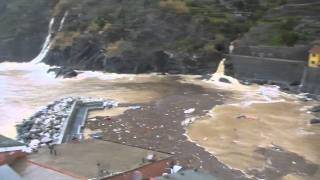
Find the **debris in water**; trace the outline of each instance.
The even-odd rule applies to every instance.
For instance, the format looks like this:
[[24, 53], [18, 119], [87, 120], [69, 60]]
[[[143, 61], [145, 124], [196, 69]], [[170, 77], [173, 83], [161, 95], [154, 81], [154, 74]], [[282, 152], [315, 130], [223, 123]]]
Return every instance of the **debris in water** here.
[[182, 168], [182, 166], [176, 165], [175, 164], [171, 170], [170, 169], [171, 173], [172, 174], [179, 172]]
[[95, 139], [102, 139], [103, 134], [101, 133], [103, 132], [100, 132], [92, 134], [90, 136]]
[[136, 110], [141, 109], [141, 106], [129, 106], [129, 109]]
[[245, 115], [244, 115], [237, 116], [237, 119], [244, 120], [244, 119], [247, 120], [256, 120], [260, 119], [257, 117]]
[[195, 110], [195, 108], [191, 108], [184, 111], [185, 114], [190, 114], [194, 112]]

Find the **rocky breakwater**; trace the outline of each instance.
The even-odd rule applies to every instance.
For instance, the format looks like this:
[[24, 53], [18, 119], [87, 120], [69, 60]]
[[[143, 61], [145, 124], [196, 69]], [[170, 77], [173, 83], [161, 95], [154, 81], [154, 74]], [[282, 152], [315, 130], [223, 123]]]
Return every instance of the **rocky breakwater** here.
[[71, 107], [73, 103], [76, 99], [74, 98], [63, 98], [52, 103], [41, 109], [29, 118], [28, 119], [24, 119], [22, 123], [17, 125], [18, 139], [28, 144], [32, 148], [37, 148], [51, 141], [57, 141], [60, 135], [62, 128], [63, 123], [64, 123], [71, 111]]
[[40, 148], [38, 147], [44, 146], [48, 143], [58, 143], [62, 133], [64, 133], [63, 126], [66, 122], [72, 110], [72, 105], [73, 107], [74, 102], [79, 101], [86, 103], [99, 101], [112, 106], [116, 105], [116, 102], [107, 100], [90, 98], [82, 97], [66, 97], [68, 98], [63, 98], [52, 103], [42, 108], [37, 112], [29, 118], [24, 119], [22, 123], [16, 126], [18, 135], [17, 139], [27, 144], [30, 148], [35, 149]]

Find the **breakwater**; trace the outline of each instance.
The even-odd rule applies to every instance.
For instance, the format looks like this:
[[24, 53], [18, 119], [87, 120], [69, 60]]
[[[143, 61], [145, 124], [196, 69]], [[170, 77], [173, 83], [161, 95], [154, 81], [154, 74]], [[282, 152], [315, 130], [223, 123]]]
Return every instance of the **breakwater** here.
[[[22, 123], [17, 125], [18, 140], [28, 144], [28, 146], [34, 149], [45, 145], [46, 143], [51, 142], [58, 144], [65, 142], [67, 138], [74, 134], [78, 132], [79, 127], [83, 127], [88, 113], [79, 114], [78, 110], [84, 107], [86, 112], [92, 104], [96, 106], [99, 102], [99, 108], [116, 106], [118, 104], [116, 102], [111, 100], [97, 99], [82, 97], [67, 97], [56, 101], [42, 108], [37, 112], [29, 118], [24, 119]], [[76, 120], [79, 119], [80, 121]]]

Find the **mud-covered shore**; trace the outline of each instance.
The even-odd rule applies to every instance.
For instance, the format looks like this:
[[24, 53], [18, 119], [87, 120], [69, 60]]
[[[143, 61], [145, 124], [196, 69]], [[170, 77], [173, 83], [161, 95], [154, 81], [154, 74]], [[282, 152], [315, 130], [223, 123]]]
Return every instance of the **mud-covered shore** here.
[[[295, 174], [303, 176], [311, 177], [318, 171], [318, 165], [311, 162], [299, 155], [276, 146], [264, 147], [257, 147], [255, 152], [264, 157], [265, 160], [271, 162], [268, 168], [258, 169], [254, 168], [244, 172], [233, 168], [225, 164], [212, 154], [189, 139], [186, 134], [186, 127], [184, 124], [186, 119], [193, 120], [198, 117], [206, 116], [213, 107], [224, 104], [232, 94], [228, 92], [216, 89], [208, 88], [199, 85], [184, 83], [180, 83], [179, 78], [171, 76], [170, 81], [164, 81], [170, 84], [172, 91], [161, 98], [157, 98], [150, 102], [138, 104], [141, 108], [139, 109], [130, 109], [119, 115], [111, 116], [111, 120], [102, 120], [88, 121], [87, 128], [94, 131], [98, 130], [102, 131], [102, 139], [139, 147], [172, 153], [177, 162], [187, 168], [203, 168], [219, 178], [226, 179], [242, 179], [259, 178], [272, 179], [283, 178], [288, 175]], [[194, 112], [188, 115], [184, 112], [191, 108], [195, 108]], [[137, 104], [120, 104], [119, 106], [126, 107]]]
[[[231, 169], [217, 160], [213, 155], [209, 153], [203, 148], [188, 140], [185, 134], [186, 130], [182, 123], [188, 116], [192, 117], [205, 115], [211, 108], [223, 102], [223, 96], [227, 94], [218, 91], [214, 91], [190, 84], [182, 84], [177, 81], [172, 81], [172, 86], [177, 86], [175, 93], [171, 93], [166, 96], [148, 103], [139, 104], [142, 108], [128, 110], [118, 116], [111, 117], [111, 120], [106, 120], [88, 121], [87, 128], [93, 130], [102, 129], [103, 139], [120, 143], [161, 151], [172, 153], [177, 162], [187, 168], [202, 168], [224, 179], [247, 179], [244, 174], [237, 170]], [[191, 108], [196, 108], [192, 115], [185, 114], [184, 111]], [[130, 104], [119, 104], [119, 106], [130, 106]]]

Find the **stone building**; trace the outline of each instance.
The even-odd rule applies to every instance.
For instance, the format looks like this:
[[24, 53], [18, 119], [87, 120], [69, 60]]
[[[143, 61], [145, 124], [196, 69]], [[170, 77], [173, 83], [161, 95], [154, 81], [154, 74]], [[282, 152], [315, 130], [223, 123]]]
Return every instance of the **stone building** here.
[[316, 46], [312, 48], [309, 52], [309, 67], [313, 67], [315, 68], [320, 67], [320, 46]]

